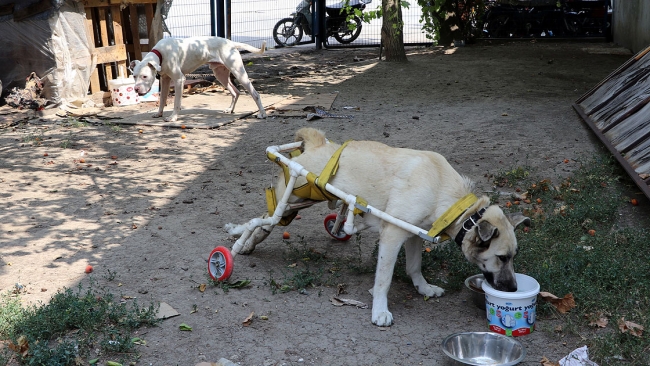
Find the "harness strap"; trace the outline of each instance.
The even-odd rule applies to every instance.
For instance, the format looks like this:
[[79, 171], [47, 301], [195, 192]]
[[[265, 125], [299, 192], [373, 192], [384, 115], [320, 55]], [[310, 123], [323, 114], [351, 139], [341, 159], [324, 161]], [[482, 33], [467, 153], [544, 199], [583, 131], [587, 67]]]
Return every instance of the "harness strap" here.
[[[325, 186], [331, 177], [335, 175], [338, 169], [340, 156], [342, 151], [347, 145], [352, 140], [348, 140], [339, 147], [331, 157], [319, 176], [317, 176], [313, 173], [308, 173], [306, 177], [307, 183], [292, 190], [292, 194], [298, 197], [315, 201], [334, 201], [339, 198], [326, 191]], [[274, 188], [267, 188], [266, 193], [267, 209], [269, 217], [273, 215], [277, 206], [277, 199]], [[282, 168], [285, 179], [285, 183], [289, 181], [290, 177], [290, 171], [288, 167], [280, 161], [278, 157], [271, 152], [267, 152], [268, 159], [276, 163]], [[361, 213], [366, 211], [367, 202], [363, 199], [357, 196], [357, 204], [353, 214]], [[286, 226], [297, 216], [297, 211], [289, 216], [284, 216], [277, 225]], [[300, 155], [300, 150], [295, 150], [289, 153], [292, 158]]]
[[348, 144], [351, 140], [347, 140], [338, 148], [329, 160], [316, 181], [316, 185], [321, 191], [327, 199], [331, 201], [338, 198], [326, 191], [325, 187], [330, 178], [335, 175], [338, 169], [340, 156], [343, 150]]
[[[468, 209], [479, 199], [471, 192], [459, 200], [444, 212], [433, 224], [427, 235], [431, 237], [436, 237], [446, 228], [450, 225]], [[446, 234], [442, 234], [440, 236], [441, 242], [451, 238]]]

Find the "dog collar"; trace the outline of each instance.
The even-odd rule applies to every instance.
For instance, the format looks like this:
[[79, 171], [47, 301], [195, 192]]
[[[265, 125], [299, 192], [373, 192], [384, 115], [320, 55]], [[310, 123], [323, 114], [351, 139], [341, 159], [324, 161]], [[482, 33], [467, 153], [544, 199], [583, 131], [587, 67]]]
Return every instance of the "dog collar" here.
[[487, 208], [482, 208], [467, 219], [463, 223], [460, 230], [457, 234], [454, 240], [461, 247], [465, 235], [472, 227], [476, 225], [478, 221], [483, 215]]
[[[431, 228], [427, 234], [429, 237], [434, 238], [438, 236], [442, 231], [450, 225], [468, 209], [479, 199], [474, 194], [470, 193], [460, 199], [449, 208], [433, 223]], [[447, 234], [442, 234], [434, 243], [451, 239]]]
[[152, 48], [151, 53], [153, 53], [159, 58], [159, 62], [162, 66], [163, 59], [162, 55], [158, 50], [154, 49], [153, 50]]

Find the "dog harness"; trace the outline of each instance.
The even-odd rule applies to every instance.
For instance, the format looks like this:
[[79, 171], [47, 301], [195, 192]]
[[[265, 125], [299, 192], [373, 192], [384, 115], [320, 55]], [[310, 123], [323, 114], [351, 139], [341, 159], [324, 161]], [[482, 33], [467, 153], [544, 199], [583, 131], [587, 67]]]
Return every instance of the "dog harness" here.
[[[328, 182], [336, 173], [338, 169], [340, 156], [343, 150], [351, 140], [347, 140], [333, 154], [319, 175], [309, 172], [306, 177], [307, 183], [293, 189], [292, 194], [300, 198], [317, 202], [326, 201], [335, 201], [340, 198], [328, 192], [325, 187]], [[274, 187], [266, 188], [266, 196], [268, 215], [272, 217], [277, 206], [277, 200]], [[282, 168], [285, 179], [285, 184], [289, 181], [290, 175], [289, 168], [281, 162], [279, 158], [269, 151], [266, 156]], [[358, 214], [364, 212], [368, 203], [362, 198], [357, 195], [354, 214]], [[292, 214], [281, 219], [278, 225], [285, 226], [289, 224], [297, 215], [297, 211]], [[290, 157], [293, 158], [300, 155], [300, 150], [295, 150], [289, 153]]]
[[[479, 199], [472, 193], [470, 193], [460, 199], [444, 212], [432, 225], [432, 227], [427, 234], [428, 236], [433, 237], [439, 236], [439, 240], [435, 242], [445, 241], [451, 239], [448, 234], [439, 234], [450, 225], [477, 201]], [[454, 240], [457, 244], [461, 245], [465, 235], [478, 221], [482, 216], [486, 209], [482, 208], [463, 222], [461, 229]]]

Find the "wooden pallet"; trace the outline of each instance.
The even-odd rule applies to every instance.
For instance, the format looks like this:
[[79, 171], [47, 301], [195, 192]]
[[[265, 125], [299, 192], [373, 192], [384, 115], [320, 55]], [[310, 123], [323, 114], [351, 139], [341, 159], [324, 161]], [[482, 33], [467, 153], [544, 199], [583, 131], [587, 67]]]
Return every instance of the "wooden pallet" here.
[[100, 94], [103, 99], [109, 98], [108, 81], [120, 76], [120, 69], [125, 77], [128, 64], [131, 60], [138, 60], [142, 58], [142, 53], [150, 50], [153, 45], [141, 44], [139, 35], [138, 16], [138, 5], [144, 6], [147, 26], [147, 33], [149, 33], [155, 12], [156, 0], [83, 0], [86, 13], [86, 27], [89, 43], [92, 48], [92, 56], [96, 61], [97, 66], [91, 75], [90, 86], [90, 92], [93, 96]]

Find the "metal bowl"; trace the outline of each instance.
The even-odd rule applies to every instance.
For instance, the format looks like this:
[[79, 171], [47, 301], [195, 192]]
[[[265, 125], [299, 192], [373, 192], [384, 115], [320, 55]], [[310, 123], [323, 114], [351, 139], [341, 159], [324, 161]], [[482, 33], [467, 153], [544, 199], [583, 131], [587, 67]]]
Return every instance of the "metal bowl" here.
[[482, 288], [482, 284], [485, 280], [483, 274], [478, 274], [473, 276], [469, 277], [465, 280], [465, 286], [470, 290], [471, 294], [471, 299], [473, 304], [480, 309], [484, 310], [486, 309], [485, 302], [485, 293]]
[[526, 350], [520, 342], [511, 337], [489, 332], [465, 332], [453, 334], [444, 339], [442, 343], [442, 348], [445, 354], [454, 360], [463, 364], [470, 365], [497, 365], [502, 366], [515, 365], [524, 360], [526, 354]]

